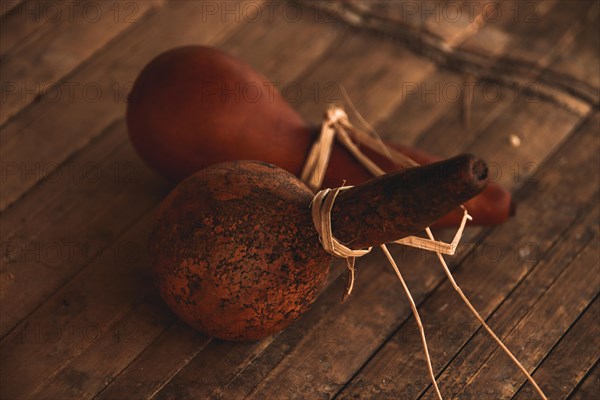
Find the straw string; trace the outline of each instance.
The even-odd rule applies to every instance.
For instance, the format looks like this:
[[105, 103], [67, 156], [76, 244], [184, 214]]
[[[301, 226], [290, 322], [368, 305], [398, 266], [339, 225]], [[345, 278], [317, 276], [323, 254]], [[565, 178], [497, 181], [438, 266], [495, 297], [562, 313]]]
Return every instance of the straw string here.
[[[384, 171], [359, 149], [360, 144], [391, 160], [397, 165], [417, 166], [418, 163], [399, 152], [386, 146], [376, 133], [356, 109], [343, 89], [342, 91], [348, 102], [369, 130], [370, 134], [355, 128], [350, 122], [348, 116], [340, 106], [332, 106], [327, 110], [319, 137], [310, 150], [300, 178], [315, 191], [322, 186], [335, 138], [374, 176], [384, 175]], [[369, 253], [373, 248], [354, 250], [349, 248], [338, 241], [333, 234], [331, 224], [331, 212], [336, 198], [340, 191], [348, 189], [352, 186], [344, 186], [333, 189], [318, 190], [311, 203], [311, 212], [314, 225], [324, 249], [333, 256], [346, 259], [348, 274], [344, 300], [352, 293], [355, 277], [355, 259]], [[425, 229], [428, 238], [409, 236], [392, 242], [435, 252], [451, 284], [472, 313], [502, 349], [506, 353], [534, 387], [542, 399], [548, 400], [542, 390], [529, 373], [495, 333], [491, 329], [466, 297], [454, 279], [442, 254], [453, 255], [461, 239], [467, 220], [473, 220], [465, 207], [461, 206], [464, 212], [461, 223], [451, 243], [436, 241], [429, 227]], [[416, 306], [409, 289], [396, 263], [384, 243], [381, 248], [400, 281], [408, 300], [419, 329], [430, 378], [438, 400], [443, 399], [437, 384], [430, 357], [424, 329]]]

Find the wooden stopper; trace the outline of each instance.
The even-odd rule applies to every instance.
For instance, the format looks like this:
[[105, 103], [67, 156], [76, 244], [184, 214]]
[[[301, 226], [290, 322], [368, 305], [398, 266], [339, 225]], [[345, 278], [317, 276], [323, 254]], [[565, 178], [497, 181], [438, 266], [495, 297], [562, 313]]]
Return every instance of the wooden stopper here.
[[332, 210], [332, 230], [335, 237], [350, 248], [358, 249], [390, 242], [420, 232], [443, 216], [482, 191], [487, 184], [487, 168], [485, 163], [471, 155], [466, 154], [433, 164], [412, 168], [378, 177], [340, 193]]

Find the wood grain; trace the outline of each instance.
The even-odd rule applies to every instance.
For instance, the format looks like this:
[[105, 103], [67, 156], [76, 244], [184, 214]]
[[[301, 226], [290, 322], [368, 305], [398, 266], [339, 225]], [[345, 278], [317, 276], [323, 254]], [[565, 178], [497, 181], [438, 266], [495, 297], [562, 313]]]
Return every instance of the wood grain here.
[[[161, 181], [140, 161], [127, 140], [125, 124], [121, 121], [113, 126], [87, 151], [72, 159], [58, 170], [60, 174], [54, 181], [45, 181], [35, 190], [35, 196], [30, 196], [0, 216], [4, 250], [4, 260], [2, 270], [2, 300], [0, 307], [2, 317], [3, 337], [66, 282], [73, 278], [81, 269], [103, 255], [106, 250], [133, 224], [144, 215], [168, 193], [169, 185]], [[46, 199], [40, 203], [39, 198]]]
[[23, 0], [2, 0], [0, 3], [1, 8], [0, 13], [2, 15], [0, 31], [2, 35], [0, 38], [0, 56], [3, 56], [17, 45], [24, 43], [29, 39], [47, 32], [52, 29], [52, 21], [55, 21], [57, 15], [56, 11], [58, 7], [64, 6], [65, 0], [58, 0], [46, 10], [40, 11], [45, 2], [32, 0], [27, 1]]
[[[6, 124], [1, 133], [2, 147], [0, 154], [5, 165], [11, 166], [10, 174], [6, 176], [0, 198], [0, 211], [5, 209], [74, 153], [88, 145], [109, 124], [124, 114], [126, 98], [130, 86], [141, 68], [152, 58], [168, 48], [191, 43], [202, 44], [217, 44], [244, 23], [243, 19], [222, 19], [219, 13], [207, 15], [201, 3], [192, 1], [188, 2], [174, 2], [146, 19], [119, 40], [106, 47], [69, 79], [81, 85], [91, 84], [100, 88], [102, 96], [87, 100], [80, 96], [77, 101], [71, 101], [70, 96], [61, 96], [57, 102], [41, 102], [25, 110], [21, 117]], [[47, 132], [54, 132], [50, 139]]]
[[[466, 13], [468, 2], [430, 2], [418, 5], [384, 1], [315, 2], [262, 4], [260, 19], [240, 14], [241, 3], [215, 4], [195, 1], [138, 4], [143, 16], [133, 24], [115, 24], [110, 18], [93, 25], [81, 17], [70, 23], [22, 17], [29, 7], [40, 7], [39, 0], [3, 0], [1, 4], [0, 66], [4, 96], [7, 82], [47, 85], [54, 81], [98, 84], [107, 95], [94, 102], [61, 98], [56, 103], [35, 95], [24, 102], [2, 101], [1, 157], [0, 226], [2, 265], [0, 269], [0, 398], [145, 398], [168, 399], [203, 398], [432, 398], [417, 331], [397, 281], [380, 253], [359, 260], [356, 290], [345, 305], [339, 302], [344, 285], [344, 265], [336, 263], [318, 301], [297, 323], [271, 338], [252, 344], [223, 343], [201, 335], [179, 322], [161, 301], [150, 283], [145, 247], [154, 208], [171, 187], [143, 165], [128, 143], [123, 117], [128, 86], [145, 63], [165, 49], [184, 44], [214, 44], [248, 62], [278, 86], [308, 121], [320, 122], [325, 105], [342, 100], [341, 85], [370, 123], [388, 140], [415, 145], [445, 157], [467, 150], [489, 161], [493, 178], [517, 193], [517, 217], [497, 228], [469, 228], [451, 266], [465, 292], [553, 398], [591, 399], [598, 390], [598, 187], [598, 68], [598, 2], [556, 0], [501, 3], [502, 18], [475, 27]], [[449, 287], [432, 254], [399, 247], [393, 249], [425, 321], [434, 364], [445, 398], [535, 398], [529, 384], [485, 336]], [[441, 12], [457, 5], [463, 14], [454, 22]], [[474, 85], [470, 109], [465, 107], [467, 85]], [[476, 7], [496, 7], [495, 2], [485, 0]], [[100, 4], [110, 14], [115, 1]], [[228, 6], [239, 18], [221, 14]], [[69, 7], [64, 0], [55, 0], [52, 6]], [[416, 5], [419, 13], [406, 14]]]
[[[569, 92], [573, 86], [577, 87], [576, 91], [579, 93], [586, 93], [586, 97], [597, 104], [599, 99], [600, 78], [596, 72], [600, 67], [600, 59], [597, 50], [600, 46], [600, 41], [598, 33], [598, 27], [600, 16], [600, 10], [597, 2], [596, 5], [591, 7], [587, 14], [581, 21], [581, 30], [572, 43], [563, 53], [558, 56], [556, 60], [547, 72], [542, 73], [540, 79], [546, 82], [551, 82]], [[578, 79], [570, 79], [575, 76]]]
[[7, 14], [14, 9], [19, 6], [19, 4], [24, 0], [1, 0], [0, 3], [0, 16], [3, 16]]
[[52, 29], [44, 32], [36, 32], [35, 39], [28, 35], [26, 44], [22, 40], [9, 53], [3, 55], [3, 61], [0, 65], [3, 83], [0, 91], [3, 101], [3, 110], [0, 116], [0, 126], [34, 101], [55, 102], [61, 97], [65, 96], [73, 100], [77, 95], [92, 101], [100, 95], [97, 84], [70, 81], [69, 74], [109, 42], [144, 18], [145, 14], [162, 5], [163, 0], [141, 1], [113, 1], [99, 2], [95, 1], [56, 3], [37, 2], [38, 6], [31, 9], [28, 2], [19, 18], [48, 19]]
[[[109, 327], [128, 313], [135, 301], [155, 293], [150, 280], [145, 245], [150, 223], [150, 218], [136, 224], [100, 257], [88, 266], [87, 273], [80, 274], [48, 300], [3, 340], [1, 373], [3, 384], [0, 390], [3, 397], [11, 398], [31, 396], [32, 392], [41, 389], [50, 378], [61, 370], [68, 361], [80, 354], [104, 335], [112, 336]], [[35, 360], [35, 362], [23, 362], [23, 360]]]
[[575, 393], [570, 399], [577, 400], [581, 400], [594, 398], [600, 389], [600, 363], [597, 363], [592, 370], [584, 379], [581, 384], [577, 389]]
[[[570, 170], [550, 164], [547, 169], [539, 170], [536, 181], [525, 186], [525, 192], [520, 199], [519, 217], [496, 230], [478, 244], [477, 251], [473, 251], [455, 274], [457, 281], [484, 317], [492, 310], [496, 308], [533, 266], [531, 261], [522, 260], [519, 250], [528, 251], [532, 243], [540, 257], [562, 234], [562, 230], [574, 220], [573, 207], [578, 209], [588, 204], [597, 189], [592, 187], [584, 193], [580, 190], [576, 199], [568, 189], [567, 176], [582, 183], [586, 175], [580, 173], [581, 168], [586, 167], [591, 171], [597, 164], [597, 140], [593, 136], [593, 129], [586, 129], [578, 137], [580, 141], [572, 141], [561, 157], [568, 157], [586, 150], [587, 157], [569, 166]], [[414, 333], [416, 329], [412, 322], [403, 325], [341, 393], [343, 398], [380, 392], [386, 396], [402, 395], [416, 397], [428, 386], [419, 338]], [[448, 284], [444, 284], [421, 305], [420, 311], [427, 332], [431, 332], [430, 349], [436, 372], [453, 359], [454, 355], [472, 335], [476, 325]], [[557, 213], [557, 218], [550, 220], [543, 218], [545, 202], [539, 203], [542, 198], [551, 199], [552, 208], [561, 204], [565, 212]], [[494, 262], [489, 263], [490, 257], [501, 257]], [[443, 320], [434, 318], [443, 312]], [[526, 221], [537, 221], [534, 226]], [[555, 183], [560, 179], [561, 185]]]
[[[494, 314], [506, 315], [510, 321], [499, 321], [493, 317], [489, 321], [503, 328], [505, 342], [525, 364], [526, 368], [530, 369], [542, 360], [560, 338], [562, 334], [579, 316], [600, 289], [592, 276], [597, 272], [589, 266], [597, 262], [597, 232], [588, 232], [591, 242], [582, 247], [580, 241], [567, 234], [563, 243], [556, 246], [569, 248], [558, 252], [571, 250], [572, 254], [562, 255], [558, 259], [552, 254], [547, 257], [547, 265], [552, 267], [554, 274], [554, 281], [541, 296], [536, 296], [547, 284], [546, 277], [539, 276], [549, 273], [546, 263], [536, 266], [534, 270]], [[510, 360], [486, 339], [480, 340], [485, 334], [481, 333], [456, 356], [463, 365], [476, 364], [478, 360], [485, 360], [484, 365], [475, 373], [469, 372], [469, 367], [452, 371], [452, 366], [446, 369], [448, 375], [460, 376], [463, 382], [466, 378], [468, 383], [460, 390], [456, 387], [449, 389], [450, 393], [456, 393], [457, 397], [465, 396], [470, 397], [487, 393], [491, 396], [510, 398], [525, 380], [511, 364]], [[487, 342], [483, 346], [491, 349], [492, 355], [485, 354], [473, 349], [482, 342]], [[578, 291], [565, 291], [564, 286], [578, 284]], [[587, 363], [578, 365], [585, 373]], [[559, 398], [556, 393], [549, 392], [550, 398]], [[586, 218], [582, 224], [589, 226], [591, 221]], [[561, 380], [561, 385], [566, 387], [565, 376]], [[530, 304], [518, 304], [520, 299]], [[434, 398], [432, 393], [424, 398]], [[577, 351], [583, 351], [589, 343]], [[523, 319], [518, 318], [525, 313]], [[589, 283], [584, 287], [583, 282]]]
[[[94, 398], [101, 399], [118, 399], [134, 393], [141, 398], [152, 398], [162, 387], [164, 383], [168, 381], [210, 343], [210, 338], [203, 336], [186, 326], [182, 322], [178, 322], [172, 327], [167, 330], [153, 342], [134, 360], [110, 382], [103, 382], [108, 385]], [[123, 363], [118, 365], [122, 367]]]
[[[563, 81], [555, 75], [549, 79], [538, 79], [540, 73], [554, 57], [551, 48], [571, 47], [588, 19], [593, 19], [598, 10], [596, 2], [584, 0], [572, 2], [551, 0], [522, 2], [514, 1], [499, 3], [485, 1], [473, 3], [449, 3], [437, 2], [415, 3], [373, 2], [301, 2], [305, 6], [314, 8], [359, 29], [391, 36], [404, 42], [415, 51], [425, 54], [439, 63], [451, 68], [469, 72], [483, 80], [499, 83], [508, 87], [529, 87], [536, 96], [549, 98], [562, 106], [584, 114], [580, 109], [587, 102], [598, 102], [598, 90], [590, 90], [583, 85], [557, 84], [580, 80], [587, 81], [587, 76], [571, 76]], [[595, 60], [599, 58], [590, 43], [586, 42], [582, 45], [594, 54]]]
[[[594, 364], [598, 362], [598, 355], [596, 351], [599, 347], [600, 329], [598, 322], [600, 315], [600, 303], [597, 296], [592, 303], [569, 329], [550, 353], [537, 368], [533, 376], [549, 397], [554, 399], [567, 398], [593, 368]], [[536, 397], [529, 385], [524, 385], [512, 399], [523, 400]]]

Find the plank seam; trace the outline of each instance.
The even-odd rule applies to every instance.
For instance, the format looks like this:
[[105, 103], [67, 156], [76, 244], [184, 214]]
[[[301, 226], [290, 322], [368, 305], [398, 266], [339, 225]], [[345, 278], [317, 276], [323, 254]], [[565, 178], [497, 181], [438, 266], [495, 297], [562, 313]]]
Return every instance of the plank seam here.
[[[107, 46], [112, 45], [123, 36], [132, 34], [131, 32], [139, 28], [143, 22], [164, 9], [163, 8], [147, 12], [144, 16], [144, 21], [126, 30], [118, 35], [101, 48], [96, 51], [93, 55], [80, 64], [68, 74], [63, 77], [59, 82], [63, 82], [74, 75], [88, 64], [95, 60], [95, 59], [101, 51], [108, 51]], [[93, 140], [102, 136], [105, 132], [107, 128], [103, 128], [97, 135], [93, 135], [88, 142], [79, 148], [75, 149], [53, 168], [41, 179], [28, 188], [23, 192], [6, 204], [3, 210], [0, 210], [0, 214], [28, 193], [49, 175], [57, 169], [65, 164], [67, 158], [84, 150], [91, 144]], [[40, 97], [38, 95], [36, 99], [16, 114], [8, 119], [0, 128], [1, 129], [5, 128], [9, 122], [18, 117], [26, 110], [36, 104]], [[224, 37], [216, 42], [219, 43], [224, 41], [238, 31], [245, 25], [241, 24], [234, 29], [225, 33]], [[11, 138], [7, 141], [10, 142]]]
[[[596, 192], [592, 197], [592, 200], [585, 205], [580, 211], [573, 222], [566, 227], [560, 234], [558, 239], [550, 246], [540, 259], [515, 285], [507, 294], [501, 302], [491, 311], [485, 321], [489, 321], [496, 313], [509, 299], [514, 292], [525, 283], [526, 279], [532, 274], [543, 261], [556, 247], [560, 245], [560, 237], [572, 229], [585, 218], [589, 209], [594, 208], [597, 203], [597, 197], [600, 192]], [[530, 315], [533, 308], [541, 299], [544, 295], [562, 275], [561, 273], [551, 281], [546, 289], [540, 293], [528, 309], [527, 313], [517, 320], [510, 320], [515, 322], [515, 326], [503, 334], [501, 339], [507, 339], [514, 331], [517, 327], [516, 325]], [[471, 343], [476, 339], [476, 335], [483, 329], [479, 326], [442, 369], [436, 378], [440, 378], [443, 373], [447, 370], [459, 354]], [[482, 360], [481, 364], [461, 388], [458, 394], [462, 393], [469, 384], [483, 368], [489, 359], [493, 357], [498, 351], [496, 347], [489, 355]], [[429, 390], [431, 385], [428, 385], [417, 398], [417, 400], [421, 399]], [[595, 237], [591, 238], [582, 245], [578, 247], [578, 250], [584, 249]], [[569, 265], [577, 259], [573, 258], [565, 267]], [[534, 368], [533, 373], [538, 368], [539, 364]], [[553, 345], [549, 352], [556, 345]], [[523, 386], [527, 383], [523, 381]], [[541, 363], [546, 356], [539, 362]]]
[[[404, 44], [414, 52], [428, 58], [438, 66], [461, 73], [472, 73], [485, 81], [498, 83], [508, 87], [518, 86], [518, 80], [513, 77], [517, 72], [519, 68], [535, 72], [536, 82], [546, 83], [553, 88], [584, 102], [591, 106], [598, 104], [598, 99], [592, 99], [588, 94], [574, 88], [570, 90], [565, 90], [564, 86], [547, 78], [538, 78], [543, 73], [554, 74], [548, 68], [519, 60], [507, 59], [497, 60], [516, 66], [516, 70], [512, 71], [508, 68], [504, 71], [500, 68], [488, 68], [483, 64], [465, 59], [472, 56], [483, 58], [488, 57], [473, 51], [457, 50], [449, 52], [444, 50], [447, 45], [440, 36], [426, 29], [419, 29], [418, 34], [409, 26], [395, 25], [392, 33], [368, 24], [361, 26], [355, 25], [348, 21], [340, 14], [311, 5], [307, 1], [295, 0], [301, 7], [324, 12], [344, 24], [350, 29], [357, 32], [365, 31], [366, 33]], [[550, 94], [543, 94], [536, 92], [539, 98], [548, 100], [570, 112], [574, 112], [571, 108]], [[370, 14], [361, 15], [361, 17], [372, 21], [389, 22], [381, 17]], [[574, 77], [568, 77], [580, 86], [589, 86], [588, 84]], [[496, 72], [497, 76], [487, 76], [485, 71]], [[345, 4], [346, 9], [353, 10], [352, 4]], [[591, 91], [596, 92], [600, 89], [590, 87]]]
[[[155, 7], [151, 8], [143, 14], [139, 22], [128, 27], [97, 49], [85, 59], [68, 71], [60, 78], [56, 80], [55, 85], [61, 85], [80, 71], [92, 62], [99, 58], [100, 54], [108, 52], [123, 36], [131, 35], [131, 32], [148, 23], [147, 21], [163, 9], [162, 7]], [[8, 118], [0, 127], [0, 129], [5, 128], [8, 124], [17, 119], [24, 113], [37, 104], [43, 96], [43, 93], [38, 93], [32, 100], [13, 115]], [[8, 143], [12, 140], [9, 138]], [[36, 29], [32, 34], [38, 30]]]
[[148, 348], [157, 342], [166, 335], [169, 330], [178, 322], [175, 320], [170, 323], [151, 341], [128, 363], [117, 373], [108, 381], [102, 389], [94, 395], [93, 400], [97, 397], [109, 387], [123, 372], [137, 360], [146, 352]]
[[[591, 111], [585, 117], [581, 119], [562, 143], [542, 161], [538, 170], [539, 172], [554, 160], [560, 153], [578, 134], [585, 126], [587, 122], [591, 121], [595, 113]], [[337, 399], [343, 390], [347, 388], [352, 381], [357, 377], [372, 360], [375, 356], [385, 345], [389, 341], [398, 333], [402, 326], [411, 320], [410, 315], [408, 315], [400, 324], [373, 352], [371, 356], [367, 358], [365, 362], [335, 394], [332, 399]], [[418, 309], [435, 294], [447, 280], [440, 278], [440, 282], [417, 304]], [[462, 265], [465, 259], [479, 247], [474, 245], [451, 269], [452, 272], [457, 271]], [[489, 236], [494, 229], [493, 227], [485, 230], [474, 239], [475, 243], [479, 243]], [[514, 197], [517, 199], [527, 187], [527, 185], [522, 185], [516, 188]]]
[[[595, 112], [590, 112], [586, 117], [582, 119], [557, 149], [546, 157], [540, 166], [539, 170], [545, 168], [547, 164], [551, 163], [561, 152], [578, 134], [594, 116]], [[597, 191], [591, 198], [590, 202], [586, 203], [582, 210], [568, 227], [561, 232], [561, 235], [569, 230], [581, 219], [585, 216], [585, 211], [592, 207], [597, 203], [593, 200], [599, 195]], [[450, 365], [458, 355], [481, 329], [480, 326], [461, 347], [441, 370], [437, 377], [438, 379], [442, 374]], [[490, 314], [486, 320], [487, 321], [508, 298], [512, 292], [518, 288], [522, 283], [525, 278], [532, 272], [539, 263], [531, 268], [515, 286], [510, 292]], [[528, 185], [523, 185], [516, 190], [515, 198], [520, 198]], [[416, 399], [420, 399], [426, 394], [430, 387], [428, 384], [427, 386]], [[544, 254], [548, 254], [557, 244], [556, 240]], [[439, 284], [431, 293], [432, 294], [439, 289]], [[487, 361], [491, 356], [488, 356], [485, 361]], [[425, 301], [419, 304], [420, 307]], [[462, 265], [462, 260], [460, 264]]]
[[213, 339], [211, 338], [205, 342], [203, 346], [202, 346], [196, 351], [187, 359], [185, 361], [180, 367], [175, 370], [171, 376], [162, 383], [147, 399], [150, 400], [154, 398], [176, 375], [192, 361], [193, 361], [198, 354], [211, 343], [212, 343]]
[[[85, 262], [80, 269], [75, 272], [72, 276], [43, 299], [36, 307], [23, 318], [18, 321], [13, 328], [4, 333], [0, 339], [0, 343], [4, 342], [12, 332], [13, 332], [18, 328], [38, 310], [60, 291], [75, 279], [89, 267], [96, 260], [90, 260], [89, 262]], [[125, 228], [116, 236], [114, 241], [107, 243], [107, 248], [111, 247], [129, 232], [130, 229], [152, 212], [154, 205], [133, 221], [131, 225]]]
[[[567, 334], [572, 330], [579, 320], [583, 318], [584, 314], [594, 305], [594, 303], [600, 299], [600, 293], [597, 293], [593, 299], [586, 306], [569, 327], [562, 333], [560, 337], [553, 346], [549, 349], [547, 353], [540, 361], [535, 367], [531, 374], [534, 374], [540, 368], [543, 363], [552, 353], [560, 344], [564, 339]], [[566, 397], [570, 398], [572, 394], [580, 384], [584, 381], [586, 376], [592, 371], [594, 367], [600, 360], [600, 355], [584, 375], [580, 381], [572, 388], [570, 393]], [[519, 387], [511, 398], [511, 400], [514, 399], [523, 388], [527, 382], [523, 382]]]
[[567, 400], [571, 400], [577, 393], [578, 390], [588, 378], [600, 364], [600, 357], [595, 363], [587, 372], [584, 376], [578, 383], [572, 391], [567, 398]]

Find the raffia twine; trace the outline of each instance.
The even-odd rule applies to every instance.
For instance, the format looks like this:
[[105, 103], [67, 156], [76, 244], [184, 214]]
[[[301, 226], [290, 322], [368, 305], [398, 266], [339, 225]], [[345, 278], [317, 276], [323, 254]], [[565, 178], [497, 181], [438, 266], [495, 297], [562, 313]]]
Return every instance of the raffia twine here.
[[[366, 168], [376, 177], [386, 173], [359, 149], [360, 144], [391, 160], [397, 165], [418, 166], [416, 162], [403, 154], [386, 146], [374, 130], [356, 109], [343, 90], [347, 101], [363, 124], [368, 129], [369, 133], [358, 129], [351, 124], [345, 111], [339, 106], [330, 106], [326, 112], [319, 136], [313, 145], [306, 160], [301, 176], [303, 182], [316, 191], [322, 186], [335, 138]], [[453, 287], [472, 313], [495, 341], [527, 378], [543, 400], [548, 399], [534, 379], [502, 341], [492, 330], [464, 294], [454, 279], [442, 254], [453, 255], [461, 239], [467, 220], [473, 220], [465, 207], [461, 206], [464, 213], [461, 223], [451, 243], [436, 241], [429, 227], [425, 229], [428, 239], [414, 236], [400, 238], [392, 243], [414, 247], [429, 251], [435, 252], [446, 275]], [[324, 249], [333, 256], [345, 259], [348, 272], [347, 284], [343, 299], [345, 300], [352, 292], [355, 279], [355, 259], [369, 253], [373, 248], [353, 250], [337, 240], [333, 234], [331, 223], [331, 212], [336, 198], [340, 191], [349, 189], [353, 186], [343, 186], [339, 188], [319, 190], [310, 205], [314, 225]], [[409, 289], [394, 259], [384, 243], [381, 248], [400, 281], [409, 302], [419, 329], [430, 378], [438, 399], [443, 399], [435, 378], [424, 330], [417, 308]]]

